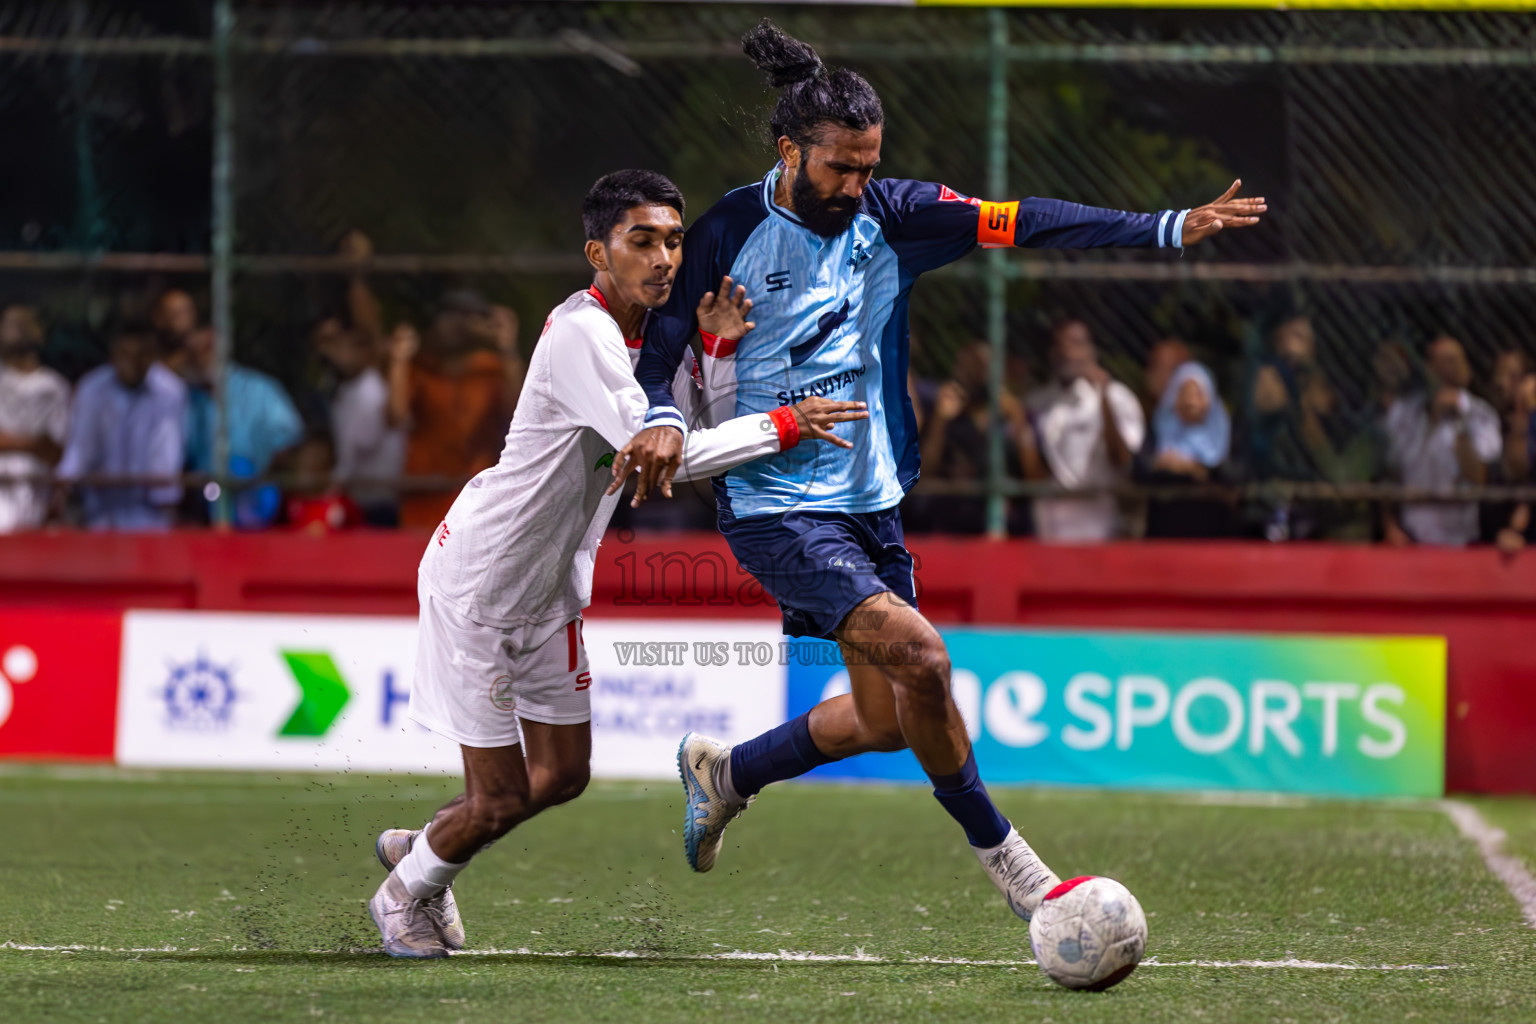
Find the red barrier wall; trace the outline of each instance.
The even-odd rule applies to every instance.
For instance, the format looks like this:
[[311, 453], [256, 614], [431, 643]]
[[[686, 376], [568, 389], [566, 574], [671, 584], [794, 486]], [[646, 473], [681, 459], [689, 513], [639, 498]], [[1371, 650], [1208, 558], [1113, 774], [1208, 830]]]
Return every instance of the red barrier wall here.
[[[1306, 545], [1147, 543], [1074, 548], [1019, 542], [915, 538], [921, 604], [935, 622], [1011, 623], [1065, 627], [1446, 635], [1449, 641], [1447, 784], [1453, 791], [1536, 792], [1536, 553], [1509, 560], [1488, 549], [1457, 551]], [[244, 535], [201, 533], [143, 536], [59, 532], [0, 537], [0, 611], [32, 607], [161, 607], [235, 610], [415, 614], [415, 569], [426, 535], [361, 532], [325, 537], [275, 533]], [[737, 565], [718, 534], [689, 534], [635, 539], [611, 535], [599, 556], [592, 615], [775, 618], [775, 608]]]

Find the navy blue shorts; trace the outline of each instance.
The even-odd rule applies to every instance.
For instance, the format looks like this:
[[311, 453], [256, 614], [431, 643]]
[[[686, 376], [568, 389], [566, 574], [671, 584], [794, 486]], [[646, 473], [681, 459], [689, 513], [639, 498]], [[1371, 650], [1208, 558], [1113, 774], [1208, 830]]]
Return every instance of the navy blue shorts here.
[[781, 607], [784, 634], [829, 639], [851, 610], [870, 596], [889, 591], [916, 606], [913, 556], [906, 550], [899, 508], [867, 513], [802, 511], [737, 518], [722, 509], [718, 524], [740, 565], [753, 575]]

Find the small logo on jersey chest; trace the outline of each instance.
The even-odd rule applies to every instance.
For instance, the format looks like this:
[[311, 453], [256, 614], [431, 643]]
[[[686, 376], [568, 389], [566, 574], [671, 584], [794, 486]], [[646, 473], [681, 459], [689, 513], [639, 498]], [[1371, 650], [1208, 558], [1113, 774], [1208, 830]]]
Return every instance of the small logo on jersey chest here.
[[791, 287], [790, 271], [784, 270], [768, 273], [765, 279], [765, 290], [770, 293], [785, 290]]

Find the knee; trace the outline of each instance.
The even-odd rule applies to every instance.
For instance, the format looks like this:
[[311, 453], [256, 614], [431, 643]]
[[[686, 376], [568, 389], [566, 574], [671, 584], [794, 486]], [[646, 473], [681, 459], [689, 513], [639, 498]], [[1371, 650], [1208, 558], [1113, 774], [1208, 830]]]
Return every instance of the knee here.
[[898, 686], [905, 690], [911, 697], [923, 703], [943, 703], [949, 696], [951, 663], [946, 650], [941, 643], [909, 645], [900, 659], [900, 663], [893, 675]]
[[535, 795], [535, 801], [540, 808], [551, 807], [573, 800], [582, 794], [590, 781], [590, 767], [586, 764], [563, 767], [541, 780]]

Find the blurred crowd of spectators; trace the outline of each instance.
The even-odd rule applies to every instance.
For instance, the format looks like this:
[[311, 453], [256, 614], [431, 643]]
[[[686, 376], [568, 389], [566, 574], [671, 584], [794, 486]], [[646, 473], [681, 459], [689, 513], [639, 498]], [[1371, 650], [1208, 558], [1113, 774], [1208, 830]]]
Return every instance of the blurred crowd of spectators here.
[[[1058, 542], [1091, 542], [1134, 537], [1324, 539], [1459, 546], [1487, 540], [1515, 550], [1534, 534], [1528, 505], [1471, 501], [1388, 503], [1358, 500], [1237, 497], [1233, 490], [1198, 485], [1285, 481], [1333, 485], [1396, 482], [1414, 490], [1449, 493], [1464, 485], [1530, 482], [1536, 431], [1536, 369], [1522, 350], [1502, 351], [1479, 389], [1462, 343], [1445, 334], [1418, 352], [1390, 339], [1374, 349], [1371, 385], [1363, 401], [1348, 404], [1320, 362], [1309, 318], [1292, 315], [1270, 330], [1262, 357], [1236, 366], [1212, 366], [1174, 337], [1153, 343], [1141, 367], [1119, 364], [1122, 380], [1105, 368], [1088, 323], [1068, 316], [1053, 325], [1044, 373], [1021, 352], [1007, 351], [997, 421], [990, 412], [991, 346], [978, 340], [957, 350], [947, 380], [908, 377], [920, 433], [924, 481], [903, 507], [908, 530], [977, 534], [986, 528], [987, 499], [952, 485], [985, 483], [995, 437], [1010, 480], [1057, 484], [1081, 495], [1008, 499], [1008, 531]], [[525, 373], [517, 315], [471, 291], [447, 291], [421, 325], [403, 321], [388, 327], [363, 275], [348, 279], [341, 311], [312, 325], [303, 383], [291, 390], [266, 373], [232, 360], [227, 367], [222, 404], [215, 402], [216, 339], [188, 293], [174, 288], [155, 295], [142, 316], [123, 319], [107, 341], [107, 361], [71, 383], [42, 362], [46, 330], [36, 310], [16, 304], [0, 312], [0, 532], [33, 528], [51, 520], [98, 529], [144, 530], [210, 522], [212, 503], [223, 498], [236, 528], [428, 527], [440, 521], [461, 482], [497, 460]], [[616, 526], [710, 527], [709, 488], [694, 487], [677, 500], [621, 509]], [[228, 492], [213, 482], [219, 404], [226, 419]], [[361, 261], [371, 254], [367, 238], [353, 232], [341, 252]], [[1141, 496], [1126, 493], [1134, 483], [1151, 487]]]
[[[215, 401], [216, 338], [187, 292], [172, 288], [155, 295], [142, 316], [125, 317], [106, 340], [107, 361], [71, 383], [42, 361], [46, 330], [36, 310], [17, 304], [0, 311], [0, 533], [33, 528], [52, 520], [102, 530], [152, 530], [211, 522], [214, 502], [224, 499], [235, 528], [297, 527], [310, 530], [437, 525], [463, 481], [497, 460], [524, 376], [516, 314], [467, 290], [445, 293], [424, 326], [401, 321], [386, 335], [377, 301], [360, 274], [348, 282], [344, 312], [313, 324], [303, 386], [290, 390], [270, 375], [231, 359], [226, 368], [222, 404]], [[214, 481], [219, 405], [226, 420], [228, 493]], [[367, 239], [353, 233], [342, 249], [359, 258], [368, 256]], [[414, 490], [397, 487], [401, 476], [438, 478]]]
[[[1485, 386], [1476, 389], [1464, 344], [1448, 334], [1436, 335], [1420, 353], [1393, 339], [1380, 342], [1371, 358], [1372, 380], [1364, 401], [1350, 406], [1318, 360], [1316, 336], [1308, 316], [1294, 314], [1272, 327], [1261, 358], [1223, 369], [1203, 363], [1179, 338], [1162, 339], [1151, 346], [1144, 365], [1120, 381], [1103, 366], [1088, 323], [1070, 316], [1053, 324], [1045, 380], [1032, 381], [1027, 359], [1007, 353], [999, 421], [993, 425], [986, 388], [992, 346], [977, 341], [959, 351], [950, 380], [937, 382], [910, 375], [908, 385], [919, 419], [925, 480], [985, 481], [993, 432], [1000, 438], [1007, 475], [1014, 480], [1050, 482], [1091, 495], [1011, 500], [1008, 530], [1064, 543], [1128, 538], [1264, 537], [1270, 540], [1318, 539], [1454, 546], [1493, 541], [1512, 551], [1536, 538], [1528, 505], [1465, 500], [1388, 503], [1314, 496], [1293, 500], [1277, 487], [1273, 498], [1239, 500], [1234, 489], [1196, 485], [1280, 482], [1325, 485], [1399, 484], [1411, 491], [1453, 496], [1468, 485], [1532, 483], [1531, 448], [1536, 442], [1536, 373], [1524, 350], [1498, 352]], [[984, 528], [985, 499], [919, 492], [908, 499], [908, 529], [977, 532]], [[1132, 485], [1144, 485], [1147, 498], [1126, 497]]]

